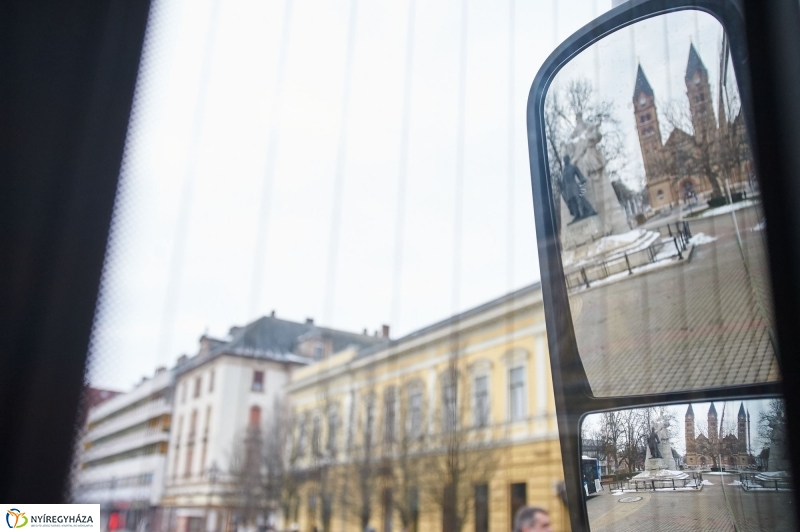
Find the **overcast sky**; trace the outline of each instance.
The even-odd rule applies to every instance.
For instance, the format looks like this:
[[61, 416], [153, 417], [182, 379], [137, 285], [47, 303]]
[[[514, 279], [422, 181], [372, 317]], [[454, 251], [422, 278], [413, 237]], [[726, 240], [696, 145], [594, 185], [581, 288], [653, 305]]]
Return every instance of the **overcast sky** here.
[[[556, 44], [612, 6], [610, 0], [514, 1], [512, 34], [510, 2], [446, 1], [414, 3], [413, 25], [409, 28], [409, 2], [194, 0], [155, 0], [151, 15], [128, 139], [92, 350], [91, 383], [124, 390], [161, 365], [171, 366], [181, 353], [193, 354], [204, 331], [223, 338], [232, 325], [243, 325], [275, 309], [277, 317], [355, 331], [374, 330], [387, 323], [395, 338], [539, 280], [525, 127], [526, 101], [533, 76]], [[585, 68], [608, 94], [618, 91], [628, 103], [634, 80], [629, 71], [639, 55], [658, 97], [669, 78], [661, 72], [665, 39], [648, 30], [631, 39], [627, 29], [614, 40], [619, 53], [599, 67]], [[669, 30], [676, 74], [683, 72], [691, 30], [711, 72], [719, 34], [707, 34], [691, 13]], [[405, 207], [398, 212], [398, 190], [405, 190]], [[462, 30], [462, 14], [466, 13], [466, 35]]]

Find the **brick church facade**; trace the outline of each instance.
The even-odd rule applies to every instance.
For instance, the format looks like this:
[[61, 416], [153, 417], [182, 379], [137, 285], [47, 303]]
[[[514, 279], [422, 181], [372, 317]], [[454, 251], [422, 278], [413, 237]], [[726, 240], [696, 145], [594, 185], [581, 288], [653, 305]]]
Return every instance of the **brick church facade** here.
[[[744, 467], [749, 464], [748, 442], [749, 424], [749, 415], [745, 410], [742, 402], [737, 415], [737, 435], [731, 434], [723, 435], [720, 442], [720, 436], [717, 413], [713, 402], [708, 410], [707, 421], [707, 435], [702, 433], [695, 437], [695, 414], [690, 404], [685, 415], [685, 442], [686, 448], [685, 465], [692, 468], [709, 467], [716, 464], [721, 458], [722, 466]], [[717, 455], [717, 460], [711, 455]]]
[[650, 204], [656, 210], [672, 207], [680, 203], [699, 198], [715, 197], [725, 194], [725, 178], [734, 189], [741, 188], [750, 178], [752, 166], [742, 113], [737, 112], [735, 117], [729, 117], [732, 97], [728, 97], [728, 115], [726, 111], [723, 76], [719, 79], [718, 120], [715, 119], [708, 71], [694, 46], [690, 45], [685, 81], [689, 106], [685, 128], [691, 123], [693, 135], [677, 126], [683, 125], [682, 117], [673, 117], [674, 127], [666, 141], [662, 143], [661, 127], [654, 92], [641, 66], [639, 64], [633, 96], [633, 109], [646, 177], [646, 183]]

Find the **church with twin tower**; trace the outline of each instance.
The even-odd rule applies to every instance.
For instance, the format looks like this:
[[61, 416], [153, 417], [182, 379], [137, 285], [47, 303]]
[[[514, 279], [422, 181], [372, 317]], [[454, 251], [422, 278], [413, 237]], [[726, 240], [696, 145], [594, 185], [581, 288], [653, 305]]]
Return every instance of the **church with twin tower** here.
[[[742, 113], [737, 111], [734, 118], [726, 113], [722, 88], [724, 84], [722, 77], [718, 80], [718, 119], [715, 117], [709, 73], [694, 45], [690, 44], [684, 80], [688, 102], [687, 130], [690, 121], [692, 134], [680, 128], [683, 117], [674, 117], [676, 122], [666, 141], [663, 142], [655, 94], [640, 63], [637, 72], [633, 97], [633, 109], [643, 162], [650, 205], [655, 210], [672, 207], [690, 198], [720, 194], [723, 175], [738, 183], [746, 181], [752, 170], [751, 154], [747, 145], [745, 126]], [[730, 158], [730, 144], [736, 145], [738, 164], [725, 173], [720, 169], [731, 164], [723, 159]]]
[[711, 454], [721, 455], [722, 466], [745, 466], [749, 465], [748, 438], [750, 427], [750, 417], [741, 403], [737, 416], [737, 434], [729, 434], [722, 436], [722, 442], [718, 441], [720, 436], [717, 411], [712, 402], [707, 413], [707, 435], [702, 433], [695, 437], [696, 428], [694, 410], [690, 403], [685, 415], [685, 444], [686, 448], [685, 463], [686, 467], [707, 467], [716, 463]]

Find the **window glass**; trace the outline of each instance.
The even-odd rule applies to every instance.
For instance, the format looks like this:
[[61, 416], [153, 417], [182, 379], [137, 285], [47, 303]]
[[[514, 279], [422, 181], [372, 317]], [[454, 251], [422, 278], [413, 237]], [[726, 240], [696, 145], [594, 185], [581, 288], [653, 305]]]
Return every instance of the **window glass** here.
[[252, 391], [260, 392], [264, 390], [264, 371], [253, 371]]
[[512, 420], [519, 420], [524, 418], [525, 414], [525, 393], [524, 370], [523, 366], [510, 369], [510, 383], [509, 387], [510, 409], [510, 415]]
[[475, 424], [478, 426], [486, 426], [489, 422], [489, 405], [488, 376], [480, 376], [475, 379]]

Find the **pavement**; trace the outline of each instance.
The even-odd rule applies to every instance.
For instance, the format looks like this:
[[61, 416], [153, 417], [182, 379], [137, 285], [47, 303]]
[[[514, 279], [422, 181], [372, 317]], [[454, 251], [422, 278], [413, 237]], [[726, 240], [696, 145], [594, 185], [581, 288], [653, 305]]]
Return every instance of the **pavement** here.
[[[737, 486], [728, 485], [738, 478], [735, 474], [707, 478], [714, 485], [706, 485], [699, 491], [673, 491], [609, 493], [608, 488], [600, 494], [587, 500], [587, 508], [592, 532], [631, 532], [724, 531], [737, 532], [752, 531], [796, 531], [793, 492], [758, 492], [746, 491]], [[638, 502], [618, 502], [625, 497], [643, 497]]]
[[766, 231], [759, 229], [762, 218], [757, 206], [736, 211], [736, 224], [731, 214], [689, 221], [694, 236], [701, 232], [717, 240], [696, 246], [691, 260], [673, 267], [654, 270], [573, 294], [570, 300], [579, 350], [594, 396], [609, 396], [646, 394], [780, 380], [773, 344], [770, 287], [765, 246]]

